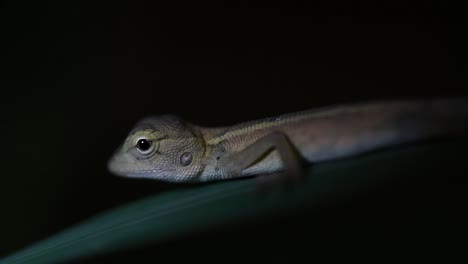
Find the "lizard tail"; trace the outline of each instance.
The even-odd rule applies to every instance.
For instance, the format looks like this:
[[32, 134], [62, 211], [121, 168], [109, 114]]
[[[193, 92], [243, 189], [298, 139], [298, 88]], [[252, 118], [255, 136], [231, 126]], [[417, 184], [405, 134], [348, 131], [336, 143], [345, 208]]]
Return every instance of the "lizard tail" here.
[[425, 101], [422, 102], [409, 111], [411, 114], [403, 113], [403, 116], [397, 120], [399, 120], [399, 126], [400, 130], [406, 139], [411, 140], [411, 139], [438, 136], [468, 135], [468, 98], [452, 98], [450, 99], [437, 99]]

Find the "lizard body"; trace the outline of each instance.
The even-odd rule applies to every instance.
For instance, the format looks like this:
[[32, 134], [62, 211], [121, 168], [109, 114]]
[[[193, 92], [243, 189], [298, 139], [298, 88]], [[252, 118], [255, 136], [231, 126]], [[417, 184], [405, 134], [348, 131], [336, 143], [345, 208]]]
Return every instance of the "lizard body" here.
[[305, 111], [247, 122], [228, 127], [213, 128], [197, 126], [175, 116], [167, 115], [146, 118], [137, 123], [123, 144], [116, 152], [109, 162], [109, 170], [118, 175], [129, 177], [150, 178], [173, 182], [204, 182], [271, 173], [281, 171], [299, 173], [303, 161], [310, 163], [342, 158], [386, 147], [440, 136], [453, 135], [468, 132], [468, 99], [441, 99], [439, 100], [397, 101], [351, 104]]

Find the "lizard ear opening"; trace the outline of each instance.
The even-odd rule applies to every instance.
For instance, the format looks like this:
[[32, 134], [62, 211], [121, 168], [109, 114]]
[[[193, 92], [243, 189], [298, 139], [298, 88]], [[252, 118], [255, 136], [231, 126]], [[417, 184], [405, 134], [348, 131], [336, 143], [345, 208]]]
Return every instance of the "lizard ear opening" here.
[[191, 164], [193, 157], [191, 153], [189, 152], [184, 152], [180, 157], [180, 164], [184, 166], [187, 166]]

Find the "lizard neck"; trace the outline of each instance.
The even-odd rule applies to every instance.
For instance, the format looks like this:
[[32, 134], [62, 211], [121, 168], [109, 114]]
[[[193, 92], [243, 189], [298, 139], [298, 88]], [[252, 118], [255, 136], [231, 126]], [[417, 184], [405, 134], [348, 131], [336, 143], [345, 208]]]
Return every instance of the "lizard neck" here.
[[226, 132], [230, 127], [199, 127], [198, 129], [204, 142], [205, 146], [205, 151], [203, 159], [204, 169], [199, 178], [198, 178], [200, 182], [203, 182], [222, 179], [224, 174], [223, 172], [223, 168], [218, 165], [219, 157], [225, 154], [225, 149], [220, 139]]

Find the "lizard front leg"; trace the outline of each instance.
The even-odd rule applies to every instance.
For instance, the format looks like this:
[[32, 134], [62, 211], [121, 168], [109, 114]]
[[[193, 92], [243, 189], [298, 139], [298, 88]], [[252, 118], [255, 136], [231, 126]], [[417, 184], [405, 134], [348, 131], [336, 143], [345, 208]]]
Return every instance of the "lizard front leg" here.
[[257, 140], [240, 151], [232, 153], [221, 160], [219, 164], [224, 170], [228, 177], [233, 178], [240, 176], [244, 170], [258, 163], [269, 153], [274, 150], [278, 151], [283, 167], [283, 175], [298, 178], [303, 175], [302, 159], [286, 135], [280, 132], [273, 132]]

